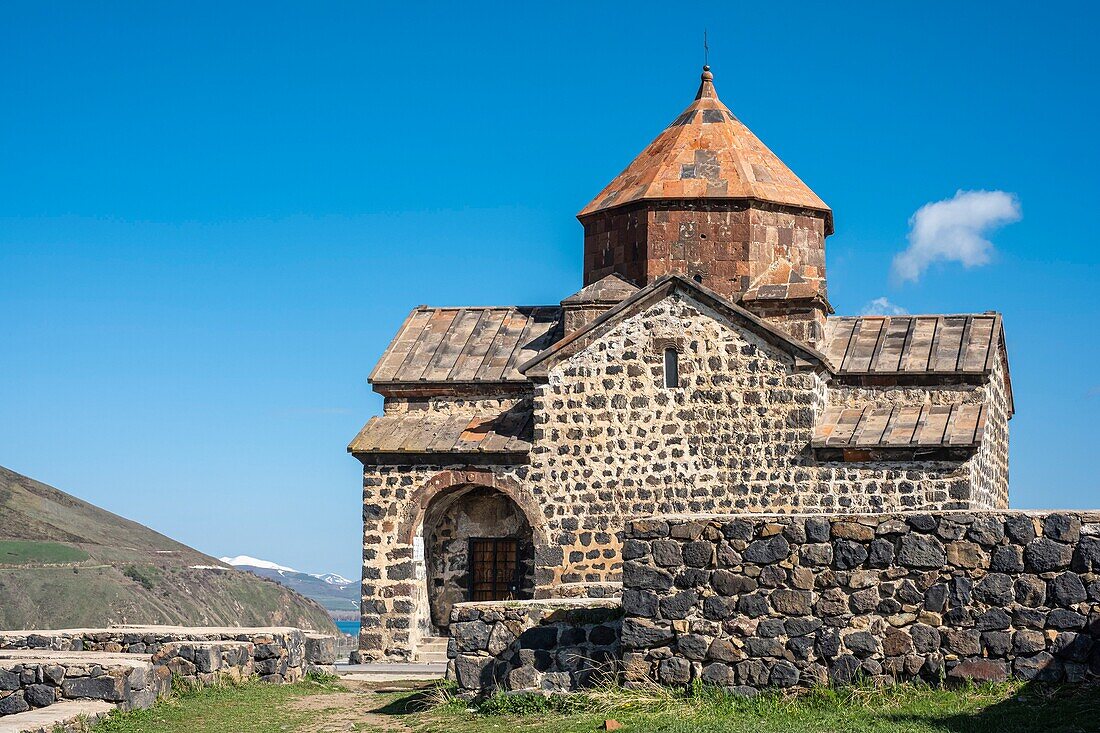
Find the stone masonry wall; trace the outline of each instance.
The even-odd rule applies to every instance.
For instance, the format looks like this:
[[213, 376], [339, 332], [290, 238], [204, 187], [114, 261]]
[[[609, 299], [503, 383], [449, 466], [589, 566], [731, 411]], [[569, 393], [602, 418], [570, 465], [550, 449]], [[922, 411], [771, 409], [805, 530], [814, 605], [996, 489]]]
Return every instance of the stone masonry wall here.
[[208, 685], [228, 680], [237, 681], [257, 676], [263, 681], [278, 683], [299, 681], [308, 671], [332, 672], [335, 659], [335, 637], [287, 628], [201, 628], [136, 626], [119, 628], [24, 631], [0, 631], [0, 716], [8, 716], [3, 729], [24, 730], [24, 722], [34, 730], [69, 729], [67, 719], [88, 711], [88, 701], [128, 710], [149, 708], [178, 682]]
[[[560, 551], [548, 555], [543, 509], [525, 489], [528, 466], [471, 467], [460, 463], [429, 465], [365, 465], [364, 470], [364, 547], [359, 654], [367, 658], [411, 658], [430, 616], [430, 605], [427, 596], [425, 558], [417, 546], [423, 547], [424, 518], [433, 502], [445, 500], [449, 494], [476, 486], [497, 489], [517, 503], [531, 525], [536, 567], [560, 562]], [[535, 586], [545, 581], [536, 571]]]
[[88, 650], [66, 651], [31, 649], [0, 651], [0, 715], [16, 715], [68, 700], [97, 700], [111, 703], [126, 710], [148, 708], [177, 682], [208, 685], [224, 681], [239, 681], [253, 676], [254, 644], [238, 641], [187, 641], [158, 644], [156, 652], [151, 655], [102, 652]]
[[[791, 357], [743, 328], [731, 328], [703, 306], [678, 294], [623, 322], [586, 349], [551, 370], [548, 383], [535, 396], [535, 440], [527, 482], [547, 513], [551, 542], [565, 549], [564, 565], [553, 570], [556, 582], [606, 582], [620, 579], [619, 538], [625, 516], [664, 513], [737, 512], [844, 512], [971, 507], [954, 496], [969, 495], [970, 466], [959, 461], [919, 461], [860, 463], [818, 462], [809, 448], [816, 420], [831, 395], [821, 374], [795, 370]], [[663, 386], [663, 348], [670, 343], [680, 349], [680, 386], [671, 390]]]
[[779, 259], [790, 261], [805, 280], [821, 282], [821, 294], [825, 296], [825, 221], [822, 213], [740, 202], [718, 201], [673, 201], [648, 203], [598, 213], [585, 218], [584, 225], [584, 283], [588, 285], [616, 272], [641, 288], [667, 273], [699, 278], [703, 285], [733, 300], [746, 290], [752, 281]]
[[828, 681], [847, 682], [861, 674], [875, 679], [940, 678], [1002, 680], [1011, 675], [1026, 679], [1075, 682], [1100, 676], [1100, 512], [1027, 513], [1002, 511], [809, 516], [751, 515], [641, 519], [629, 522], [624, 545], [623, 643], [625, 678], [629, 683], [651, 678], [676, 686], [698, 680], [724, 687], [745, 688], [808, 686]]
[[1003, 356], [994, 360], [994, 365], [988, 384], [983, 386], [989, 410], [983, 441], [974, 460], [970, 461], [971, 471], [971, 494], [969, 498], [976, 507], [1007, 508], [1009, 504], [1009, 430], [1010, 406], [1007, 379], [1007, 364]]
[[[678, 293], [629, 318], [584, 349], [550, 370], [547, 383], [533, 389], [534, 442], [526, 463], [470, 466], [458, 458], [364, 466], [364, 553], [360, 652], [367, 657], [408, 658], [415, 653], [428, 608], [424, 562], [416, 547], [428, 506], [465, 487], [485, 486], [505, 494], [519, 506], [531, 527], [534, 562], [534, 598], [575, 596], [580, 592], [607, 595], [606, 586], [620, 581], [623, 517], [660, 513], [747, 512], [809, 513], [998, 508], [1007, 504], [1007, 410], [1002, 378], [993, 386], [866, 388], [828, 385], [823, 374], [796, 369], [790, 356], [743, 327], [732, 325], [688, 296]], [[858, 404], [894, 401], [918, 403], [992, 400], [987, 442], [978, 457], [967, 461], [915, 460], [851, 463], [818, 461], [810, 447], [815, 423], [827, 403]], [[386, 412], [416, 410], [451, 414], [507, 406], [516, 397], [442, 398], [427, 400], [387, 400]], [[679, 351], [680, 386], [664, 388], [663, 351], [668, 346]]]
[[583, 688], [603, 674], [616, 674], [621, 653], [619, 643], [622, 609], [617, 600], [567, 600], [478, 603], [460, 603], [453, 610], [449, 648], [448, 678], [456, 681], [463, 697], [483, 695], [498, 689], [514, 691], [531, 690], [562, 692]]

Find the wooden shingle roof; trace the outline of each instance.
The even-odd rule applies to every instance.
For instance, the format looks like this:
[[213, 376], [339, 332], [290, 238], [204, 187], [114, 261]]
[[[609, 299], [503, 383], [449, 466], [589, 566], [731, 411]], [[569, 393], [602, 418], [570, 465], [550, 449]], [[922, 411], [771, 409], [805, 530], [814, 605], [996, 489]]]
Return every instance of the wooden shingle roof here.
[[524, 408], [515, 408], [502, 414], [462, 415], [453, 416], [430, 414], [420, 411], [372, 417], [348, 447], [348, 451], [353, 454], [368, 453], [525, 453], [531, 448], [532, 417], [529, 405]]
[[524, 382], [528, 380], [515, 368], [550, 345], [556, 334], [561, 315], [560, 307], [499, 307], [433, 308], [422, 306], [411, 312], [369, 376], [371, 384], [410, 385]]
[[987, 407], [979, 402], [966, 404], [943, 405], [828, 407], [816, 427], [812, 444], [816, 448], [976, 448], [982, 440], [987, 416]]
[[1001, 348], [1002, 326], [1000, 313], [982, 314], [831, 317], [827, 321], [826, 340], [822, 347], [836, 373], [842, 375], [895, 375], [900, 374], [985, 375], [990, 372]]

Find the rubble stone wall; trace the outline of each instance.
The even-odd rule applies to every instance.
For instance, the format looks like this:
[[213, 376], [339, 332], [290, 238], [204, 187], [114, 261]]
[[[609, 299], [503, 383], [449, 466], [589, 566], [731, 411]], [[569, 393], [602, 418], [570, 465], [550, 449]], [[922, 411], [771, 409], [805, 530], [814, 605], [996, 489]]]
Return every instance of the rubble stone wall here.
[[995, 359], [989, 382], [983, 386], [989, 411], [982, 443], [975, 458], [969, 462], [971, 470], [971, 493], [969, 498], [975, 506], [991, 508], [1007, 508], [1009, 504], [1009, 426], [1010, 412], [1009, 385], [1007, 381], [1008, 366], [1003, 355]]
[[[527, 482], [546, 509], [551, 542], [564, 550], [563, 564], [552, 570], [551, 582], [606, 582], [620, 579], [620, 535], [625, 517], [667, 513], [782, 512], [798, 513], [990, 508], [970, 501], [972, 472], [968, 461], [909, 460], [853, 463], [817, 461], [810, 446], [817, 417], [834, 396], [820, 373], [796, 370], [791, 357], [745, 329], [728, 327], [704, 306], [677, 294], [620, 323], [615, 329], [550, 372], [548, 384], [535, 395], [536, 432]], [[680, 387], [669, 389], [663, 385], [663, 350], [670, 345], [679, 350]], [[937, 390], [914, 388], [900, 391], [913, 399], [926, 399]], [[958, 399], [984, 399], [984, 392], [973, 388], [957, 392]], [[845, 392], [835, 397], [855, 401], [859, 392]]]
[[[194, 649], [205, 648], [208, 655], [222, 649], [228, 656], [223, 659], [224, 666], [240, 667], [229, 650], [241, 647], [249, 651], [249, 672], [268, 682], [297, 682], [311, 670], [328, 671], [335, 662], [335, 638], [288, 627], [256, 628], [182, 627], [135, 626], [99, 629], [0, 631], [0, 650], [15, 650], [26, 649], [47, 651], [120, 653], [135, 655], [149, 655], [159, 663], [182, 657], [186, 662]], [[195, 670], [179, 663], [173, 671], [188, 676], [207, 672], [203, 664], [197, 664]]]
[[860, 675], [881, 679], [942, 678], [1001, 680], [1013, 675], [1024, 679], [1078, 682], [1100, 675], [1100, 512], [1019, 512], [1001, 511], [824, 515], [752, 515], [680, 517], [633, 520], [626, 526], [622, 643], [627, 683], [653, 678], [677, 686], [697, 680], [729, 688], [810, 686], [828, 681], [847, 682]]
[[171, 679], [166, 669], [160, 669], [149, 662], [148, 658], [123, 655], [89, 655], [84, 660], [78, 655], [37, 655], [16, 653], [6, 655], [0, 654], [0, 718], [50, 706], [65, 700], [102, 700], [128, 709], [148, 707], [171, 688]]
[[495, 690], [563, 692], [583, 688], [605, 674], [616, 674], [620, 655], [621, 606], [617, 600], [582, 599], [483, 603], [462, 603], [455, 606], [450, 627], [448, 678], [456, 681], [461, 695], [467, 697], [487, 694]]

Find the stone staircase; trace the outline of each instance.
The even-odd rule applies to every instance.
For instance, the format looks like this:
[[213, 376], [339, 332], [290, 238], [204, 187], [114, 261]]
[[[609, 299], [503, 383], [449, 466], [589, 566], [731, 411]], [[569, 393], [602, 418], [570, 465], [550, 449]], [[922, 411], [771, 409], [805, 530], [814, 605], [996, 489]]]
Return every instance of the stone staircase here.
[[448, 641], [448, 637], [423, 637], [416, 651], [416, 661], [423, 663], [439, 663], [446, 664], [448, 661], [447, 651]]

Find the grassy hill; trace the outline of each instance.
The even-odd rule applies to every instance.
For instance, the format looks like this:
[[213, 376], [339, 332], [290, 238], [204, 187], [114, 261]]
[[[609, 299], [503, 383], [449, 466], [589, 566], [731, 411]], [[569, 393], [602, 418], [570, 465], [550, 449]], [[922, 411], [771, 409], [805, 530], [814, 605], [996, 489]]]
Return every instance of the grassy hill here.
[[222, 562], [131, 521], [87, 503], [47, 485], [0, 467], [0, 629], [21, 629], [101, 626], [113, 623], [207, 625], [289, 625], [336, 633], [335, 625], [319, 605], [278, 584], [225, 566]]

